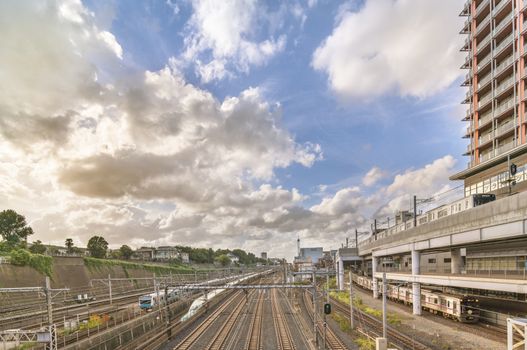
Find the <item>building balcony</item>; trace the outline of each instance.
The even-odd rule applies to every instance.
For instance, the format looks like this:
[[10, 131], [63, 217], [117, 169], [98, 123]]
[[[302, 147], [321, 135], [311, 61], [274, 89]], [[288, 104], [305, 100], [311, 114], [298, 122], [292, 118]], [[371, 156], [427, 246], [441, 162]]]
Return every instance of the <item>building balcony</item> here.
[[494, 151], [490, 151], [486, 153], [480, 155], [480, 160], [479, 158], [480, 163], [484, 162], [488, 160], [489, 160], [495, 156], [494, 153]]
[[482, 89], [484, 87], [491, 81], [492, 75], [490, 72], [487, 75], [480, 80], [478, 82], [478, 89]]
[[472, 143], [468, 145], [467, 146], [465, 153], [462, 154], [464, 155], [470, 155], [474, 150], [474, 146]]
[[476, 16], [480, 14], [482, 10], [486, 7], [488, 8], [489, 6], [489, 1], [491, 0], [485, 0], [480, 3], [480, 4], [476, 9]]
[[499, 145], [497, 149], [496, 150], [496, 155], [498, 155], [502, 154], [511, 150], [515, 147], [515, 142], [513, 141], [511, 142], [509, 142], [502, 145]]
[[460, 50], [461, 51], [470, 51], [471, 47], [471, 42], [470, 38], [467, 38], [464, 43]]
[[513, 16], [512, 12], [505, 17], [496, 27], [493, 31], [493, 35], [495, 36], [499, 34], [507, 25], [511, 24], [513, 17]]
[[508, 99], [499, 104], [496, 108], [494, 112], [494, 116], [497, 118], [504, 114], [505, 113], [509, 110], [513, 108], [514, 108], [515, 103], [514, 98], [512, 98], [512, 97]]
[[506, 58], [507, 59], [502, 60], [495, 70], [495, 74], [496, 76], [503, 72], [503, 71], [509, 67], [514, 63], [515, 59], [514, 60], [514, 55], [511, 55]]
[[478, 63], [477, 66], [478, 70], [479, 70], [483, 69], [486, 65], [490, 63], [492, 56], [491, 58], [491, 54], [486, 55], [480, 62], [478, 59]]
[[492, 94], [490, 93], [489, 93], [488, 94], [482, 97], [478, 102], [478, 109], [480, 109], [487, 105], [487, 104], [491, 102], [492, 98]]
[[467, 108], [465, 117], [461, 120], [463, 121], [467, 121], [472, 119], [473, 111], [473, 109], [472, 104]]
[[465, 2], [463, 9], [460, 13], [459, 16], [470, 16], [470, 1], [466, 1], [468, 2]]
[[514, 123], [513, 121], [509, 121], [509, 122], [503, 124], [499, 126], [496, 130], [496, 136], [498, 137], [502, 136], [506, 134], [512, 130], [514, 130]]
[[502, 51], [513, 43], [514, 36], [515, 35], [511, 34], [503, 40], [500, 43], [496, 48], [494, 51], [494, 57], [498, 56]]
[[[478, 35], [482, 30], [483, 29], [488, 27], [490, 23], [491, 16], [490, 14], [488, 15], [479, 23], [476, 28], [476, 35]], [[465, 30], [465, 27], [462, 29]], [[469, 21], [468, 19], [467, 21]]]
[[492, 131], [488, 133], [479, 137], [478, 142], [478, 147], [481, 148], [485, 146], [493, 140], [494, 136], [493, 132]]
[[492, 111], [488, 111], [488, 112], [481, 115], [480, 116], [478, 122], [478, 128], [480, 128], [484, 126], [490, 122], [493, 118]]
[[514, 77], [512, 76], [502, 81], [499, 86], [496, 87], [495, 92], [495, 96], [498, 97], [502, 94], [513, 88], [514, 84]]
[[477, 51], [480, 52], [491, 42], [492, 35], [490, 34], [489, 33], [486, 37], [481, 40], [482, 41], [477, 42]]
[[505, 5], [511, 5], [511, 0], [503, 0], [492, 10], [492, 14], [495, 15], [500, 11], [505, 8]]

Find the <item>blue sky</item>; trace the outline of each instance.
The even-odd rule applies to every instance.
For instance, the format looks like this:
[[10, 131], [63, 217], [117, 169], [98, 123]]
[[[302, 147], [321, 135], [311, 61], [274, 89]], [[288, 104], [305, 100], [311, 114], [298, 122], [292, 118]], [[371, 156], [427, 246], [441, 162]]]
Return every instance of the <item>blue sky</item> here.
[[[319, 185], [345, 183], [359, 178], [373, 166], [378, 166], [394, 174], [409, 168], [417, 168], [447, 154], [453, 155], [458, 161], [457, 169], [462, 169], [465, 163], [461, 153], [467, 143], [461, 139], [461, 118], [459, 104], [465, 91], [459, 87], [459, 79], [438, 94], [425, 98], [410, 96], [402, 97], [393, 92], [369, 101], [347, 101], [337, 97], [329, 89], [326, 75], [312, 68], [313, 52], [333, 30], [338, 12], [345, 7], [359, 12], [364, 2], [319, 1], [312, 9], [305, 9], [307, 18], [303, 24], [290, 14], [283, 17], [282, 31], [287, 34], [288, 40], [285, 50], [260, 67], [252, 67], [248, 73], [240, 72], [231, 78], [207, 83], [200, 82], [192, 67], [186, 67], [185, 76], [189, 82], [210, 91], [220, 100], [228, 96], [235, 96], [248, 87], [263, 86], [265, 97], [282, 105], [283, 124], [300, 143], [311, 142], [320, 144], [325, 158], [309, 168], [296, 165], [277, 171], [277, 182], [288, 188], [295, 187], [306, 193], [315, 191]], [[122, 1], [92, 1], [85, 1], [86, 6], [95, 13], [95, 18], [105, 18], [112, 12], [111, 30], [124, 50], [124, 63], [150, 70], [160, 70], [171, 57], [178, 57], [184, 50], [183, 38], [185, 27], [192, 13], [192, 5], [186, 1], [172, 1], [180, 11], [176, 14], [165, 1], [132, 2]], [[271, 1], [264, 4], [271, 12], [278, 11], [281, 3]], [[266, 35], [256, 35], [261, 40]]]
[[[219, 2], [200, 0], [145, 1], [57, 0], [40, 7], [33, 3], [3, 6], [4, 15], [13, 17], [0, 28], [5, 35], [15, 29], [20, 37], [7, 37], [8, 56], [0, 61], [0, 71], [16, 76], [20, 56], [37, 78], [37, 83], [16, 79], [18, 93], [0, 100], [6, 111], [0, 140], [6, 148], [38, 160], [38, 165], [16, 162], [6, 153], [0, 155], [0, 165], [20, 173], [32, 166], [48, 174], [49, 182], [14, 176], [2, 179], [0, 189], [15, 186], [42, 194], [40, 208], [26, 192], [4, 192], [7, 202], [30, 217], [41, 239], [55, 243], [66, 229], [80, 245], [97, 229], [110, 234], [113, 245], [186, 244], [202, 246], [241, 246], [247, 249], [265, 249], [277, 255], [288, 254], [297, 234], [305, 238], [305, 243], [334, 247], [355, 227], [368, 227], [373, 213], [389, 214], [406, 206], [409, 194], [432, 195], [460, 184], [448, 184], [448, 175], [465, 167], [461, 100], [465, 92], [460, 86], [462, 54], [458, 51], [463, 39], [458, 33], [463, 19], [457, 17], [463, 1], [381, 0], [353, 1], [304, 0], [281, 2], [238, 0]], [[29, 144], [13, 137], [13, 129], [44, 136]], [[19, 38], [39, 34], [48, 36], [35, 49]], [[88, 220], [90, 213], [103, 211], [111, 221]], [[43, 205], [61, 199], [62, 207], [43, 210]], [[55, 128], [44, 135], [41, 129], [51, 123]], [[12, 116], [28, 113], [25, 123]], [[67, 53], [60, 58], [43, 52]], [[31, 97], [45, 95], [45, 103]], [[46, 71], [37, 63], [46, 61]], [[95, 89], [99, 97], [88, 94]]]

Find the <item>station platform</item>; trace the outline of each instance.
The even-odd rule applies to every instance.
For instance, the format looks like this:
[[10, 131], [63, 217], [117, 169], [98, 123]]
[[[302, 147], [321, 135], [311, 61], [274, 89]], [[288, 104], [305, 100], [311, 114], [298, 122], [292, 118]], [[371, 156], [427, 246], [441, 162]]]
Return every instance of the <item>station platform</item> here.
[[[527, 279], [497, 278], [491, 277], [475, 276], [459, 274], [460, 275], [444, 274], [425, 274], [413, 275], [409, 273], [399, 272], [386, 272], [386, 279], [394, 281], [402, 281], [410, 283], [417, 283], [442, 286], [464, 288], [481, 289], [514, 293], [527, 294]], [[380, 280], [383, 276], [383, 272], [377, 272], [374, 276]]]

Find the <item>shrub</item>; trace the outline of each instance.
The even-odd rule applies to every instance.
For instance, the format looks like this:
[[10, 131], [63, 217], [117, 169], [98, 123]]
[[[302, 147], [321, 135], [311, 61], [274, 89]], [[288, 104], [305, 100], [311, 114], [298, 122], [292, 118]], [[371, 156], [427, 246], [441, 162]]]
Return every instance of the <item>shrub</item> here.
[[360, 350], [375, 350], [375, 346], [376, 346], [374, 341], [368, 338], [364, 337], [360, 337], [355, 340], [355, 341], [359, 346]]
[[29, 266], [33, 268], [39, 272], [43, 274], [52, 277], [52, 272], [53, 260], [51, 257], [39, 254], [32, 254], [28, 251], [24, 249], [16, 249], [10, 252], [10, 263], [17, 266]]
[[31, 258], [32, 254], [28, 251], [24, 249], [15, 249], [11, 251], [10, 256], [10, 260], [11, 264], [18, 266], [25, 266], [29, 265]]

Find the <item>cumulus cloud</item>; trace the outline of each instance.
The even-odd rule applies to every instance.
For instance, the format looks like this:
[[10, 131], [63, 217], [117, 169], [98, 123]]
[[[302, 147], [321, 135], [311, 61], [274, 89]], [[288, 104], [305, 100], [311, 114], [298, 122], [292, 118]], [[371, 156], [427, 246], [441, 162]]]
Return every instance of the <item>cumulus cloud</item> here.
[[[301, 144], [282, 126], [280, 106], [265, 100], [258, 88], [251, 88], [220, 100], [210, 92], [189, 83], [181, 73], [174, 59], [157, 71], [134, 72], [134, 78], [119, 80], [113, 66], [125, 53], [116, 39], [106, 28], [98, 28], [91, 13], [77, 1], [50, 1], [44, 2], [17, 2], [10, 6], [0, 4], [0, 30], [4, 44], [0, 55], [0, 108], [0, 207], [14, 209], [27, 216], [36, 233], [34, 239], [61, 244], [67, 234], [82, 246], [94, 234], [103, 234], [114, 247], [125, 243], [134, 246], [149, 244], [162, 245], [187, 244], [196, 246], [237, 247], [291, 257], [291, 248], [297, 235], [330, 247], [356, 227], [366, 225], [371, 214], [388, 200], [413, 191], [415, 182], [432, 190], [453, 165], [453, 157], [445, 157], [422, 169], [409, 170], [373, 194], [366, 195], [357, 187], [343, 188], [308, 207], [305, 203], [310, 197], [296, 189], [280, 187], [275, 176], [276, 169], [298, 164], [309, 167], [323, 157], [320, 145], [309, 143]], [[105, 82], [98, 80], [104, 74]]]
[[384, 171], [377, 167], [373, 167], [366, 173], [362, 180], [363, 185], [367, 186], [371, 186], [375, 185], [379, 181], [387, 175]]
[[193, 14], [187, 24], [188, 31], [185, 41], [185, 50], [184, 57], [186, 61], [197, 62], [196, 70], [204, 83], [225, 78], [234, 72], [248, 72], [251, 66], [260, 66], [265, 64], [278, 53], [284, 50], [286, 42], [286, 35], [276, 35], [257, 28], [264, 27], [270, 27], [273, 21], [273, 17], [265, 6], [253, 0], [232, 0], [219, 2], [211, 0], [192, 0]]
[[459, 64], [462, 60], [462, 55], [459, 51], [463, 39], [459, 32], [462, 22], [458, 14], [463, 5], [463, 1], [377, 0], [367, 0], [362, 7], [355, 12], [347, 8], [339, 14], [333, 31], [314, 52], [312, 64], [315, 69], [327, 73], [330, 88], [343, 98], [369, 98], [387, 93], [393, 93], [405, 96], [414, 96], [423, 97], [431, 95], [447, 87], [460, 75]]

